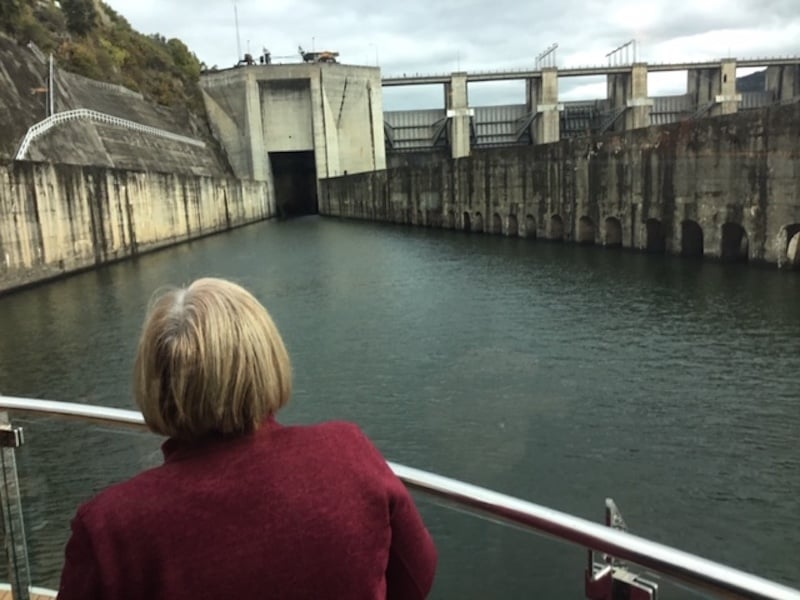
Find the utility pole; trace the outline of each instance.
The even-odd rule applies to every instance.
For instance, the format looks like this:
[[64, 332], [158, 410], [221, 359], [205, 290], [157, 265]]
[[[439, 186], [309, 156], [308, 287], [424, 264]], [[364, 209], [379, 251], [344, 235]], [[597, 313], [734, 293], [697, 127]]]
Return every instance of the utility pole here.
[[234, 7], [235, 21], [236, 34], [237, 44], [237, 62], [243, 59], [241, 48], [240, 33], [239, 28], [238, 13], [238, 9], [236, 0], [233, 0]]
[[54, 71], [55, 73], [53, 54], [50, 52], [49, 59], [48, 91], [48, 116], [55, 114], [55, 98]]

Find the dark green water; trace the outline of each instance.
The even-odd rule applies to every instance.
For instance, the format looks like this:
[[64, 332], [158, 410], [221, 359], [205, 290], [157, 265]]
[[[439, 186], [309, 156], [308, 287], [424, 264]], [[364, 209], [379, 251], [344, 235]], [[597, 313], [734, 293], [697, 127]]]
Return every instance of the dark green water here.
[[[297, 386], [291, 406], [280, 417], [285, 423], [339, 419], [357, 421], [391, 460], [449, 475], [595, 520], [602, 519], [604, 497], [614, 497], [634, 532], [800, 588], [800, 278], [797, 274], [514, 239], [311, 218], [282, 224], [265, 223], [171, 249], [0, 299], [0, 389], [3, 393], [131, 408], [129, 372], [138, 331], [150, 293], [161, 285], [184, 283], [203, 275], [227, 276], [252, 289], [271, 311], [293, 355]], [[38, 419], [26, 419], [30, 441], [20, 456], [34, 575], [38, 584], [56, 586], [68, 521], [78, 502], [110, 483], [158, 461], [158, 438]], [[442, 555], [434, 596], [442, 598], [582, 597], [583, 552], [419, 501]], [[668, 597], [696, 597], [675, 589]]]

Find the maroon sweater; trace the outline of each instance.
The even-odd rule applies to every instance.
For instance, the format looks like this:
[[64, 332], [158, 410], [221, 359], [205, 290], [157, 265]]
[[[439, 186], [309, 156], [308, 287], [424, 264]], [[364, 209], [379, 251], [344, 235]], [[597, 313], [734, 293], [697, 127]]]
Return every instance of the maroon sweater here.
[[125, 599], [214, 600], [249, 598], [347, 599], [424, 598], [431, 588], [436, 565], [436, 549], [409, 494], [371, 442], [354, 424], [334, 423], [303, 427], [284, 427], [271, 419], [252, 435], [234, 439], [217, 439], [191, 445], [170, 440], [163, 445], [166, 463], [108, 489], [80, 507], [72, 524], [72, 535], [68, 543], [58, 599], [65, 600]]

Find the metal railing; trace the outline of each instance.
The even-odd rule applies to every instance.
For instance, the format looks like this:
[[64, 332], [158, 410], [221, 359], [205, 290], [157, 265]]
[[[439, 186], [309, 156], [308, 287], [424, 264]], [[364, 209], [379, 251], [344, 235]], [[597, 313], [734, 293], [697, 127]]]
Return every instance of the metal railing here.
[[[628, 533], [498, 492], [407, 466], [389, 462], [391, 468], [410, 490], [418, 492], [465, 511], [602, 553], [617, 559], [631, 562], [709, 593], [728, 598], [782, 600], [800, 600], [799, 590]], [[10, 412], [42, 416], [55, 416], [146, 430], [142, 415], [134, 411], [72, 403], [0, 396], [0, 413]]]
[[53, 128], [64, 123], [76, 120], [87, 119], [102, 123], [168, 139], [179, 142], [199, 147], [205, 147], [205, 143], [197, 139], [184, 136], [103, 113], [83, 108], [57, 113], [30, 127], [20, 145], [16, 155], [16, 160], [24, 160], [30, 145], [35, 139], [43, 135]]
[[617, 121], [627, 110], [627, 106], [621, 106], [614, 109], [607, 114], [604, 118], [599, 127], [599, 133], [606, 133]]
[[[481, 81], [511, 79], [541, 78], [543, 65], [536, 65], [533, 67], [527, 66], [492, 69], [474, 69], [470, 70], [459, 68], [455, 72], [465, 72], [469, 81]], [[453, 72], [432, 72], [428, 73], [415, 72], [389, 74], [382, 77], [383, 86], [399, 86], [406, 85], [444, 83], [451, 79]], [[629, 72], [633, 64], [596, 64], [580, 64], [558, 67], [557, 71], [560, 77], [575, 77]], [[714, 68], [718, 67], [723, 59], [700, 59], [702, 60], [673, 62], [655, 61], [645, 63], [649, 72], [670, 72], [688, 70]], [[748, 68], [757, 68], [773, 66], [783, 66], [800, 64], [800, 56], [787, 56], [741, 58], [735, 59], [737, 67]], [[554, 64], [549, 68], [555, 68]]]

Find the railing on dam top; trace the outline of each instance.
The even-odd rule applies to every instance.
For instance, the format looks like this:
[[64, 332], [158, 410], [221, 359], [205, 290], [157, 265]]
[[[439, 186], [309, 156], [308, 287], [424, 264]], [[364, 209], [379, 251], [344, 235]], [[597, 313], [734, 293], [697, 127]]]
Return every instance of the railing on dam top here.
[[92, 110], [83, 108], [57, 113], [32, 126], [27, 132], [20, 145], [16, 155], [16, 160], [24, 160], [31, 143], [36, 139], [49, 131], [53, 128], [64, 123], [76, 120], [87, 119], [106, 124], [172, 140], [178, 142], [204, 148], [206, 144], [200, 140], [177, 134]]
[[[577, 65], [561, 67], [525, 67], [501, 69], [481, 69], [466, 71], [467, 80], [472, 82], [523, 79], [542, 77], [543, 70], [551, 69], [556, 71], [559, 77], [577, 77], [629, 73], [634, 63], [610, 65], [606, 64], [588, 65]], [[393, 86], [436, 84], [450, 82], [453, 73], [424, 73], [416, 72], [414, 73], [393, 74], [382, 77], [382, 86]], [[721, 60], [704, 60], [672, 63], [664, 62], [640, 63], [646, 66], [648, 72], [667, 72], [689, 70], [718, 68]], [[795, 65], [800, 65], [800, 56], [781, 56], [734, 59], [737, 67], [748, 68]]]
[[[571, 543], [589, 549], [589, 560], [586, 573], [586, 596], [595, 600], [618, 598], [609, 591], [620, 581], [614, 573], [632, 574], [617, 561], [628, 561], [709, 592], [729, 598], [754, 598], [778, 600], [800, 600], [800, 591], [628, 533], [616, 528], [621, 520], [617, 513], [607, 512], [608, 527], [497, 492], [399, 464], [388, 463], [409, 489], [496, 522], [500, 521], [528, 531]], [[9, 424], [7, 412], [44, 416], [56, 416], [103, 424], [138, 429], [146, 429], [142, 415], [134, 411], [79, 404], [0, 396], [0, 444], [2, 451], [4, 480], [0, 488], [11, 577], [16, 599], [26, 599], [31, 584], [30, 580], [14, 451], [23, 441], [22, 430]], [[592, 564], [593, 550], [604, 554], [604, 562]], [[636, 598], [656, 597], [634, 594]]]

